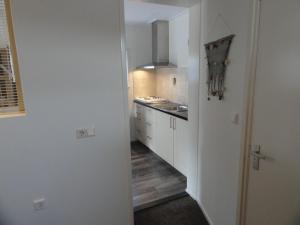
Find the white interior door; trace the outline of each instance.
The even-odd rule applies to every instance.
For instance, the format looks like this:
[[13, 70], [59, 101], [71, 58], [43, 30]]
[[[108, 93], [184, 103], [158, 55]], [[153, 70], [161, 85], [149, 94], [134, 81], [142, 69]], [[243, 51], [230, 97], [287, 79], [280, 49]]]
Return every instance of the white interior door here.
[[[300, 225], [300, 0], [261, 0], [261, 21], [259, 34], [257, 78], [256, 83], [254, 110], [254, 116], [252, 140], [254, 145], [261, 144], [261, 153], [268, 157], [264, 160], [260, 160], [259, 170], [254, 170], [251, 163], [248, 191], [246, 225]], [[253, 163], [255, 157], [251, 157]]]

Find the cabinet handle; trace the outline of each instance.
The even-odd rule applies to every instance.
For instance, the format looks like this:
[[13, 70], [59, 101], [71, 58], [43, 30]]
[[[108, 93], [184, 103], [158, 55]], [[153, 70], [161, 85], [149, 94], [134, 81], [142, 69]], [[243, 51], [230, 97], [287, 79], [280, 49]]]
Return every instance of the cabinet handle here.
[[152, 137], [148, 136], [146, 137], [150, 140], [152, 140]]
[[152, 126], [152, 124], [148, 122], [146, 122], [147, 127], [148, 126]]
[[174, 128], [172, 126], [172, 117], [170, 117], [170, 129]]
[[175, 131], [176, 127], [176, 118], [173, 118], [173, 128]]

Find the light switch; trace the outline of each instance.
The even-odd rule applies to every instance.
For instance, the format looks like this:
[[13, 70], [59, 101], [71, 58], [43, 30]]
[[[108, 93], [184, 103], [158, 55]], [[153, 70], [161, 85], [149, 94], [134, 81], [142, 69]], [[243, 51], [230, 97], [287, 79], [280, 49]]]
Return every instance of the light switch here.
[[86, 137], [91, 137], [95, 136], [95, 127], [92, 127], [88, 128], [81, 128], [76, 130], [76, 135], [77, 139], [88, 138]]
[[33, 205], [34, 211], [40, 211], [45, 209], [46, 202], [45, 198], [39, 198], [41, 199], [37, 199], [33, 201]]

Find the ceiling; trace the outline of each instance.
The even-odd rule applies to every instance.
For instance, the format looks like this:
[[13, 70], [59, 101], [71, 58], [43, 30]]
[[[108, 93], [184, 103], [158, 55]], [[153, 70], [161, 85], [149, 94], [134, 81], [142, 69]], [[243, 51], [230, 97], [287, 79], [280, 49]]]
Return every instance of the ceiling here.
[[125, 0], [125, 20], [126, 24], [141, 24], [150, 23], [156, 20], [169, 20], [173, 18], [187, 9], [184, 7], [165, 5], [149, 3], [138, 1], [133, 1]]

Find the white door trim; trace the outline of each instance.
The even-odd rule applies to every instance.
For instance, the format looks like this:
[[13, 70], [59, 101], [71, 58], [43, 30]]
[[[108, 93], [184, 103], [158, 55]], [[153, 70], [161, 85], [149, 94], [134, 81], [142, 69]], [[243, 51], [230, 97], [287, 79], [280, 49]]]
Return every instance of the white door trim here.
[[120, 48], [122, 68], [121, 75], [122, 84], [123, 92], [123, 97], [124, 119], [125, 124], [124, 135], [124, 139], [127, 140], [127, 145], [125, 146], [124, 147], [127, 152], [128, 155], [126, 164], [128, 165], [127, 171], [128, 182], [129, 186], [128, 188], [129, 192], [125, 193], [128, 197], [128, 202], [129, 202], [127, 215], [128, 213], [128, 224], [133, 225], [134, 223], [133, 203], [131, 181], [132, 177], [131, 172], [131, 168], [130, 133], [129, 116], [128, 99], [128, 82], [127, 78], [128, 68], [126, 57], [126, 41], [125, 18], [125, 11], [124, 0], [119, 0], [119, 18], [120, 40]]
[[250, 163], [250, 159], [249, 155], [252, 136], [253, 116], [254, 105], [255, 89], [256, 78], [257, 62], [258, 50], [259, 32], [261, 16], [261, 0], [252, 0], [252, 15], [250, 36], [249, 45], [249, 53], [247, 67], [247, 72], [245, 100], [244, 111], [245, 118], [243, 126], [242, 155], [241, 156], [240, 189], [238, 201], [237, 218], [237, 225], [246, 225], [247, 201], [248, 187], [249, 177]]

